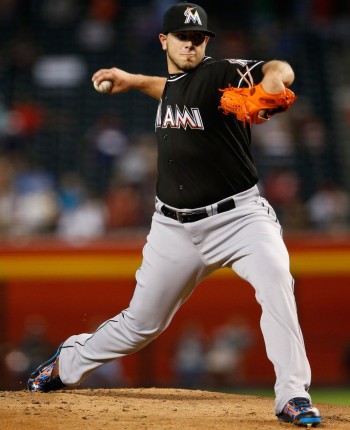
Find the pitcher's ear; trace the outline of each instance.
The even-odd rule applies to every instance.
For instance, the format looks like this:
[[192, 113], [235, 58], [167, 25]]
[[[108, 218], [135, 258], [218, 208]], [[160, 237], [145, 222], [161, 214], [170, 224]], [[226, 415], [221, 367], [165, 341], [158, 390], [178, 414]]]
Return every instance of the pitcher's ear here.
[[166, 41], [167, 39], [167, 35], [163, 34], [160, 34], [159, 37], [160, 43], [161, 41], [162, 49], [166, 51], [167, 49], [167, 45]]

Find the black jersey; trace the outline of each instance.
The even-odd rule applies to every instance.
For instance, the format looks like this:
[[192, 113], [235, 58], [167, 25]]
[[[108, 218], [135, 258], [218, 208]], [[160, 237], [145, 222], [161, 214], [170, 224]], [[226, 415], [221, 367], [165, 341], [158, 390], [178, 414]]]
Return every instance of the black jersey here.
[[251, 154], [251, 138], [250, 127], [237, 120], [234, 115], [226, 115], [218, 108], [222, 93], [218, 90], [229, 86], [242, 87], [246, 84], [237, 71], [238, 68], [245, 75], [247, 65], [255, 82], [260, 82], [263, 76], [261, 70], [264, 62], [248, 60], [215, 60], [206, 56], [198, 67], [191, 72], [169, 75], [158, 109], [155, 123], [158, 146], [158, 170], [157, 195], [162, 202], [177, 208], [195, 208], [208, 205], [250, 188], [258, 182], [257, 173]]

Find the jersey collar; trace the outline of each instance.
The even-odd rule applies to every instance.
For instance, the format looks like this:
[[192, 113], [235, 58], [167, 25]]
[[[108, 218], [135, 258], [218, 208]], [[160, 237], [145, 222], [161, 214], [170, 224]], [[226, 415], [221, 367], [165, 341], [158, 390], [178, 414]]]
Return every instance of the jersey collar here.
[[[190, 72], [179, 72], [181, 73], [169, 74], [167, 79], [169, 82], [173, 82], [178, 80], [187, 75]], [[208, 56], [204, 56], [202, 60], [199, 64], [195, 70], [208, 60], [212, 58]]]

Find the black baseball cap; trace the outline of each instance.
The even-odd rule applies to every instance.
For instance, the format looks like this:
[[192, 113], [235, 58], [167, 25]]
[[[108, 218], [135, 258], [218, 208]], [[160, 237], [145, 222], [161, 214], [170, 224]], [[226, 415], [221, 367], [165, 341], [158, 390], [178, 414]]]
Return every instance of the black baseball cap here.
[[193, 3], [182, 2], [176, 4], [168, 9], [165, 14], [163, 20], [163, 34], [185, 31], [198, 31], [210, 36], [214, 37], [215, 33], [207, 29], [207, 15], [204, 9], [200, 6]]

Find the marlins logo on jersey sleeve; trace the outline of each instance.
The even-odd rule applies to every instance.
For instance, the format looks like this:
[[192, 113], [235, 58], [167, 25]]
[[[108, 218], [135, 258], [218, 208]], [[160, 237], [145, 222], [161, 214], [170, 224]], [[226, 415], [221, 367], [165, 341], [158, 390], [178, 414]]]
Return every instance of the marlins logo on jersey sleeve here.
[[[261, 61], [248, 60], [240, 59], [227, 59], [225, 60], [231, 64], [236, 64], [242, 67], [247, 67], [244, 71], [243, 75], [244, 77], [249, 74], [247, 73], [252, 73], [255, 68], [265, 62]], [[243, 83], [244, 85], [244, 79], [243, 77], [239, 80], [238, 87], [240, 87]]]

